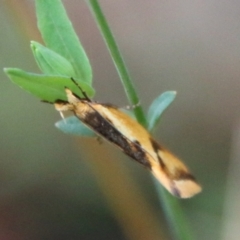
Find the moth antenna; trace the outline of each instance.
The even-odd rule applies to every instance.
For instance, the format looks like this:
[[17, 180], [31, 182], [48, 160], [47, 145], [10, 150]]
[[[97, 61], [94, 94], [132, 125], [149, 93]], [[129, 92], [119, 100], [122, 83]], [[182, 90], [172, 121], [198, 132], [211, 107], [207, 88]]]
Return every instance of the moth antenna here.
[[55, 103], [53, 102], [51, 102], [46, 100], [41, 100], [41, 102], [51, 104]]
[[71, 77], [71, 81], [78, 87], [87, 101], [91, 102], [91, 100], [87, 95], [85, 91], [83, 91], [83, 90], [79, 84]]

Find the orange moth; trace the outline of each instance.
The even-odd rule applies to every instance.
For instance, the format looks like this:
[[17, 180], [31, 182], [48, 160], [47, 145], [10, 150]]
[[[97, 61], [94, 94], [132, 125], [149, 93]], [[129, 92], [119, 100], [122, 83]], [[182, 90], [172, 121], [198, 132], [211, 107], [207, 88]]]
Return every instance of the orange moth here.
[[151, 136], [148, 131], [132, 118], [115, 107], [108, 104], [101, 104], [91, 101], [83, 91], [82, 92], [84, 97], [80, 97], [76, 95], [70, 90], [67, 88], [65, 89], [68, 101], [57, 100], [54, 105], [57, 111], [61, 112], [66, 111], [72, 111], [84, 124], [90, 128], [97, 134], [118, 147], [127, 155], [151, 171], [151, 172], [168, 191], [173, 195], [180, 198], [190, 198], [201, 191], [201, 186], [196, 181], [193, 175], [189, 171], [187, 167], [176, 157], [171, 153], [156, 142]]

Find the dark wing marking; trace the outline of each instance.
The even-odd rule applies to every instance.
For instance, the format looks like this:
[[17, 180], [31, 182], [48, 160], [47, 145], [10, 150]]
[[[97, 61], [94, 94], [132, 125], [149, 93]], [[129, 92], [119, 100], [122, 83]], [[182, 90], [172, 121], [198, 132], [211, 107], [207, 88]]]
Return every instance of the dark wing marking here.
[[124, 153], [132, 158], [141, 164], [150, 169], [151, 169], [151, 165], [147, 155], [149, 155], [141, 146], [138, 142], [134, 142], [130, 140], [117, 130], [110, 121], [102, 116], [91, 104], [86, 102], [87, 105], [94, 111], [89, 111], [85, 113], [85, 117], [81, 118], [76, 115], [82, 122], [91, 128], [100, 135], [102, 136], [120, 148]]
[[196, 181], [195, 177], [190, 173], [187, 170], [175, 167], [174, 172], [169, 172], [169, 171], [166, 165], [163, 160], [159, 155], [159, 151], [161, 150], [164, 151], [159, 145], [153, 138], [150, 138], [150, 141], [155, 152], [158, 158], [160, 165], [162, 168], [166, 173], [169, 177], [171, 179], [176, 179], [180, 180], [190, 179], [194, 181]]

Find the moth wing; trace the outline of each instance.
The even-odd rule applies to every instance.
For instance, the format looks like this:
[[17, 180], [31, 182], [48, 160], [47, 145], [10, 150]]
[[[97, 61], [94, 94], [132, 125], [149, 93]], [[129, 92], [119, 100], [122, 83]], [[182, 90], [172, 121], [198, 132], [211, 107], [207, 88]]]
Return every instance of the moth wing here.
[[152, 167], [152, 172], [155, 177], [164, 185], [167, 190], [175, 196], [177, 197], [184, 198], [189, 198], [195, 195], [200, 192], [201, 192], [202, 189], [200, 185], [199, 185], [194, 177], [187, 168], [180, 160], [167, 150], [161, 148], [161, 149], [157, 151], [158, 155], [162, 160], [163, 164], [159, 166], [158, 164], [153, 164]]
[[[175, 196], [183, 198], [189, 198], [201, 191], [201, 187], [197, 183], [186, 167], [181, 161], [166, 150], [159, 146], [159, 144], [149, 138], [149, 133], [136, 122], [129, 117], [129, 116], [115, 108], [85, 101], [81, 101], [81, 99], [76, 97], [70, 90], [66, 89], [66, 92], [68, 97], [69, 103], [55, 103], [55, 108], [59, 111], [64, 111], [69, 110], [73, 111], [78, 118], [89, 127], [93, 129], [97, 133], [102, 136], [110, 142], [117, 146], [127, 155], [149, 169], [152, 173], [169, 192]], [[128, 131], [130, 127], [138, 126], [137, 131], [143, 132], [144, 140], [139, 141], [137, 134], [134, 142], [126, 136], [127, 134], [121, 133], [108, 117], [104, 114], [104, 110], [113, 108], [111, 113], [115, 119], [123, 119], [127, 120]], [[76, 106], [80, 106], [77, 109]]]
[[[114, 144], [121, 148], [120, 149], [135, 160], [149, 169], [152, 173], [159, 181], [169, 192], [175, 196], [182, 198], [189, 198], [193, 196], [201, 191], [201, 187], [196, 181], [196, 180], [183, 163], [182, 161], [181, 161], [167, 150], [163, 148], [154, 140], [149, 137], [149, 133], [145, 134], [146, 138], [148, 138], [148, 147], [144, 147], [144, 143], [146, 146], [146, 139], [143, 141], [132, 141], [126, 134], [122, 134], [115, 126], [112, 122], [113, 119], [109, 120], [109, 115], [102, 115], [103, 111], [99, 111], [95, 109], [102, 117], [106, 121], [120, 134], [123, 139], [125, 139], [132, 151], [131, 150], [130, 155], [123, 146], [121, 146], [117, 143]], [[130, 117], [116, 108], [112, 108], [111, 114], [113, 114], [116, 119], [124, 118], [130, 122], [134, 121], [135, 122], [128, 125], [134, 127], [139, 124], [133, 120], [129, 120]], [[149, 147], [150, 143], [154, 152], [148, 151]], [[142, 127], [137, 130], [141, 131]], [[144, 132], [146, 131], [144, 128]]]

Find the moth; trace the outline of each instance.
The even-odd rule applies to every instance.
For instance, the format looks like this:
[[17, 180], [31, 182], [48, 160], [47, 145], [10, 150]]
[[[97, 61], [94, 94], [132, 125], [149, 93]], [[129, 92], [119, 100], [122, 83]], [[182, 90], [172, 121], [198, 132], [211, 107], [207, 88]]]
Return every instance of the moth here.
[[109, 104], [100, 104], [89, 99], [85, 92], [78, 86], [82, 92], [83, 97], [78, 96], [66, 87], [65, 90], [68, 101], [57, 100], [54, 104], [57, 111], [61, 113], [64, 111], [72, 111], [79, 120], [80, 120], [97, 134], [121, 149], [124, 153], [151, 171], [151, 172], [168, 191], [173, 195], [180, 198], [190, 198], [201, 191], [201, 187], [185, 165], [176, 157], [166, 149], [161, 146], [157, 141], [153, 139], [147, 130], [136, 121], [125, 113], [121, 111], [116, 107]]

